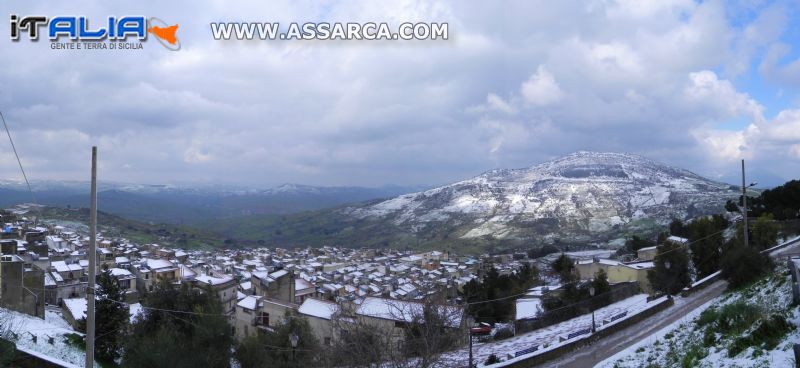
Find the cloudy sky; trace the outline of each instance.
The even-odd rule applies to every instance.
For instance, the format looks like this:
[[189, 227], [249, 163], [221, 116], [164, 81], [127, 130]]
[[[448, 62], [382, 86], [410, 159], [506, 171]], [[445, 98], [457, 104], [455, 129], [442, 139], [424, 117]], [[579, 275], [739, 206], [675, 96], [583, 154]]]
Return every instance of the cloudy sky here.
[[[52, 51], [48, 42], [10, 41], [8, 23], [0, 27], [0, 108], [12, 130], [23, 162], [31, 179], [88, 179], [91, 144], [99, 146], [101, 179], [145, 183], [226, 183], [266, 187], [286, 182], [323, 185], [441, 184], [469, 177], [489, 169], [525, 167], [578, 150], [633, 152], [716, 179], [735, 183], [741, 158], [746, 158], [753, 179], [769, 185], [800, 177], [800, 33], [797, 2], [735, 1], [524, 1], [499, 3], [483, 1], [422, 2], [397, 0], [392, 2], [352, 1], [223, 2], [215, 1], [118, 3], [77, 1], [37, 4], [27, 1], [3, 1], [0, 15], [82, 15], [101, 20], [110, 15], [142, 14], [178, 24], [182, 50], [170, 53], [151, 39], [140, 51]], [[449, 22], [449, 41], [214, 41], [209, 26], [213, 21], [290, 22]], [[8, 142], [0, 139], [0, 172], [5, 179], [21, 178]]]

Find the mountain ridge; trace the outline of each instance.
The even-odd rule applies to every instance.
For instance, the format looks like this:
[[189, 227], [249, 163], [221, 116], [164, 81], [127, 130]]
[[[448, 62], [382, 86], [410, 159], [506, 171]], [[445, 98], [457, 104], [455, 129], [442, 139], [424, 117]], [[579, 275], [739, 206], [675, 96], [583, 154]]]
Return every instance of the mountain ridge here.
[[385, 200], [378, 200], [293, 216], [257, 220], [248, 224], [224, 223], [220, 227], [230, 226], [229, 235], [246, 234], [273, 245], [333, 244], [354, 246], [421, 245], [436, 246], [458, 244], [478, 248], [500, 244], [518, 246], [546, 243], [597, 243], [618, 242], [631, 234], [655, 234], [674, 218], [686, 219], [698, 216], [722, 212], [725, 200], [738, 198], [738, 188], [708, 179], [690, 171], [657, 162], [639, 155], [603, 152], [582, 151], [520, 169], [493, 169], [468, 179], [424, 191], [406, 194]]

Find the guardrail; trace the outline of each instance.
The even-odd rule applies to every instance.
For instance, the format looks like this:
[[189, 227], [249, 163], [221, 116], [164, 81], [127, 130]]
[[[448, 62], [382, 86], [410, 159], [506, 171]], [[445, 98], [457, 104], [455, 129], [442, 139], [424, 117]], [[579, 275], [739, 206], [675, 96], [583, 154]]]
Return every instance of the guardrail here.
[[541, 345], [527, 354], [530, 354], [539, 351], [539, 353], [524, 357], [525, 354], [516, 354], [526, 350], [516, 351], [513, 357], [508, 354], [513, 360], [502, 362], [491, 366], [502, 367], [532, 367], [557, 358], [563, 355], [571, 352], [591, 343], [597, 339], [607, 336], [633, 325], [650, 316], [665, 309], [673, 304], [673, 299], [665, 299], [647, 309], [643, 310], [636, 314], [623, 317], [618, 317], [615, 324], [597, 330], [596, 333], [585, 337], [587, 329], [591, 333], [591, 328], [575, 331], [571, 333], [584, 332], [583, 334], [574, 336], [573, 340], [557, 346], [542, 348]]

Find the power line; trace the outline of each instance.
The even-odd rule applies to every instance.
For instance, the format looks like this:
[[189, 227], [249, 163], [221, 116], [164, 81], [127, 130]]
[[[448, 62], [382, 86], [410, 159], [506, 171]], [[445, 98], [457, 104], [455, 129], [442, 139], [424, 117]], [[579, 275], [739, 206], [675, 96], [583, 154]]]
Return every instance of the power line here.
[[[41, 213], [35, 198], [35, 196], [24, 169], [17, 151], [14, 143], [7, 123], [1, 111], [0, 113], [0, 119], [2, 119], [8, 138], [22, 174], [30, 194], [33, 202], [39, 215], [38, 217], [41, 217]], [[38, 219], [34, 223], [35, 226]]]

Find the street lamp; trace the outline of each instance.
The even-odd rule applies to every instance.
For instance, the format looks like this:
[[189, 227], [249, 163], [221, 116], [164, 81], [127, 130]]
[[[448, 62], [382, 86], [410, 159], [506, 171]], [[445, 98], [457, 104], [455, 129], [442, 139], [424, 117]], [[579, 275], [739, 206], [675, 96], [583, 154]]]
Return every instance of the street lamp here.
[[[671, 299], [672, 297], [671, 292], [671, 288], [673, 280], [672, 274], [668, 274], [668, 281], [667, 290], [668, 298]], [[670, 261], [666, 260], [664, 264], [665, 267], [668, 271], [670, 269], [671, 265]]]
[[592, 299], [590, 299], [590, 307], [592, 314], [592, 331], [593, 335], [596, 331], [595, 316], [593, 305], [593, 299], [596, 290], [595, 290], [594, 286], [590, 286], [589, 291], [590, 295]]
[[292, 361], [295, 362], [296, 354], [296, 350], [299, 340], [299, 336], [295, 333], [291, 333], [289, 337], [290, 342], [292, 347]]

